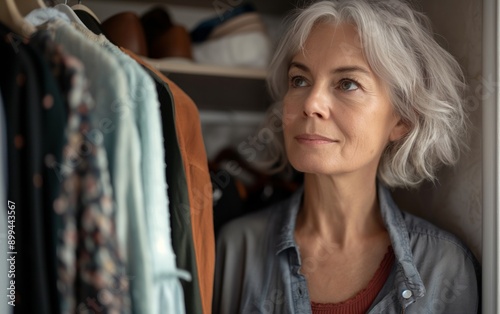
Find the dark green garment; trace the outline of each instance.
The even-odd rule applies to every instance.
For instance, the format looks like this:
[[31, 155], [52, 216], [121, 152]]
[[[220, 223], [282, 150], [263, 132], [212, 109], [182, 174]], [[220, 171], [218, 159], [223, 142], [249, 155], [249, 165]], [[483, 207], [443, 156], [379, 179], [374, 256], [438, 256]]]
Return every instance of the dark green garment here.
[[147, 72], [154, 79], [160, 104], [162, 118], [163, 132], [165, 146], [166, 172], [168, 188], [170, 219], [172, 234], [172, 244], [176, 257], [177, 267], [190, 272], [193, 279], [189, 282], [181, 280], [184, 292], [185, 307], [187, 314], [194, 314], [203, 313], [202, 307], [200, 290], [191, 224], [191, 217], [186, 176], [177, 138], [177, 134], [175, 126], [175, 110], [173, 97], [170, 91], [168, 84], [147, 68], [143, 67]]
[[[51, 167], [52, 162], [61, 162], [62, 150], [66, 139], [64, 133], [66, 127], [67, 115], [66, 106], [60, 86], [59, 78], [52, 74], [57, 74], [58, 69], [51, 63], [46, 62], [50, 60], [43, 53], [38, 46], [34, 44], [35, 38], [32, 38], [29, 45], [34, 51], [33, 56], [37, 59], [41, 66], [41, 73], [43, 89], [45, 93], [41, 103], [41, 119], [43, 135], [41, 139], [41, 144], [43, 148], [43, 155], [48, 158], [43, 162], [44, 170], [43, 176], [47, 183], [44, 187], [50, 188], [44, 195], [44, 206], [47, 210], [52, 209], [53, 203], [59, 194], [60, 187], [58, 175]], [[49, 211], [53, 214], [53, 210]]]
[[47, 156], [56, 160], [61, 155], [65, 123], [65, 116], [60, 92], [47, 64], [42, 55], [24, 42], [0, 23], [0, 37], [4, 39], [0, 45], [0, 55], [3, 69], [0, 78], [0, 87], [3, 93], [7, 124], [8, 154], [8, 199], [16, 203], [15, 224], [16, 246], [8, 251], [16, 251], [16, 271], [14, 280], [16, 284], [16, 302], [15, 313], [45, 313], [50, 314], [59, 312], [56, 285], [56, 263], [53, 228], [54, 218], [51, 208], [58, 186], [45, 163]]
[[[59, 305], [59, 300], [57, 292], [57, 269], [56, 246], [58, 218], [53, 209], [53, 204], [60, 191], [60, 186], [59, 175], [52, 166], [53, 162], [58, 163], [62, 163], [62, 154], [64, 143], [66, 142], [65, 133], [67, 118], [67, 107], [65, 103], [62, 88], [63, 83], [59, 80], [63, 78], [58, 76], [58, 69], [48, 57], [34, 45], [30, 42], [29, 46], [33, 57], [40, 65], [43, 95], [41, 104], [38, 105], [41, 109], [41, 129], [42, 131], [41, 142], [43, 161], [42, 159], [43, 195], [42, 212], [47, 240], [45, 244], [45, 248], [47, 261], [47, 273], [49, 281], [46, 287], [49, 291], [51, 299], [51, 304]], [[53, 308], [51, 313], [58, 313], [60, 308]]]

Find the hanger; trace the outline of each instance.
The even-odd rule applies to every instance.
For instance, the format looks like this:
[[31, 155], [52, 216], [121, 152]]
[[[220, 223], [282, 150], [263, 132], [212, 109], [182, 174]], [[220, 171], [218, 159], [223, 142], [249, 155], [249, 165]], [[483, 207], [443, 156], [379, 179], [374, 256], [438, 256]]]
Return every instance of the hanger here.
[[25, 0], [23, 1], [17, 1], [17, 6], [22, 16], [25, 16], [35, 9], [46, 8], [46, 6], [42, 0]]
[[[30, 37], [36, 30], [35, 26], [26, 21], [21, 14], [14, 0], [0, 0], [0, 21], [16, 33], [25, 37]], [[20, 2], [27, 2], [27, 0], [23, 1], [17, 1]]]
[[87, 12], [90, 15], [100, 24], [101, 24], [101, 22], [98, 18], [96, 14], [89, 8], [87, 6], [83, 5], [81, 0], [79, 0], [78, 3], [78, 4], [72, 6], [71, 8], [75, 11], [75, 10], [79, 10]]
[[88, 28], [86, 26], [80, 19], [72, 9], [73, 8], [69, 7], [67, 3], [68, 1], [66, 0], [65, 3], [57, 4], [54, 8], [63, 13], [69, 18], [71, 22], [74, 22], [83, 26], [86, 28]]

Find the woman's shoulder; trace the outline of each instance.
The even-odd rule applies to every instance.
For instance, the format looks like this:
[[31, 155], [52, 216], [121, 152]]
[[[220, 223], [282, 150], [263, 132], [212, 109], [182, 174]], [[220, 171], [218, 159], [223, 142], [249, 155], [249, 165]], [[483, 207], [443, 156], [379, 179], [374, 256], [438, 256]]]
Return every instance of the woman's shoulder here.
[[446, 309], [446, 313], [475, 313], [478, 309], [480, 300], [479, 296], [481, 272], [479, 263], [474, 255], [464, 243], [456, 236], [419, 217], [403, 212], [404, 220], [407, 228], [413, 261], [425, 286], [426, 292], [423, 298], [424, 302], [418, 302], [427, 309], [421, 311], [430, 313], [443, 312], [437, 309]]
[[403, 217], [405, 221], [409, 237], [413, 245], [422, 246], [434, 249], [438, 249], [442, 250], [448, 248], [447, 254], [455, 254], [462, 255], [475, 261], [475, 257], [462, 240], [452, 233], [445, 230], [424, 219], [403, 211]]
[[396, 204], [393, 200], [389, 190], [382, 185], [379, 185], [379, 197], [382, 215], [387, 226], [394, 246], [395, 245], [399, 248], [400, 254], [405, 254], [401, 258], [408, 261], [412, 259], [418, 264], [428, 265], [435, 263], [446, 268], [446, 262], [459, 261], [463, 261], [462, 266], [468, 269], [473, 268], [478, 269], [478, 263], [474, 255], [464, 243], [455, 235], [445, 230], [422, 218], [407, 212]]
[[441, 228], [422, 218], [403, 212], [403, 216], [407, 227], [414, 262], [425, 282], [426, 281], [435, 283], [444, 278], [454, 278], [451, 282], [454, 286], [459, 287], [461, 283], [471, 286], [477, 285], [477, 281], [480, 276], [480, 264], [470, 249], [455, 235]]

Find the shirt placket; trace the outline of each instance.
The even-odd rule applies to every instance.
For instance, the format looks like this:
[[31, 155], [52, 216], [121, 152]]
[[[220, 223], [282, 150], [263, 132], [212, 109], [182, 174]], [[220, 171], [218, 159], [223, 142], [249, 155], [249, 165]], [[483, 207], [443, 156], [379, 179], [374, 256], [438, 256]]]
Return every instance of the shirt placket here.
[[289, 255], [289, 261], [291, 272], [291, 289], [296, 312], [294, 313], [307, 314], [312, 314], [306, 278], [300, 273], [300, 269], [301, 265], [299, 252], [296, 247], [294, 247], [288, 251]]

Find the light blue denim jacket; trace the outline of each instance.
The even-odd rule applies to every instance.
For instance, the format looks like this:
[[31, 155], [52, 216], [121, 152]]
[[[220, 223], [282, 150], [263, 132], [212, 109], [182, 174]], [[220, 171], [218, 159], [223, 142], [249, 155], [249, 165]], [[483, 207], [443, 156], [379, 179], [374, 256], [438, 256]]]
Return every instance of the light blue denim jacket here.
[[[236, 313], [253, 314], [262, 313], [305, 314], [311, 313], [311, 308], [306, 279], [300, 272], [301, 264], [299, 251], [294, 239], [295, 223], [304, 189], [300, 189], [291, 198], [272, 207], [235, 220], [226, 225], [221, 232], [217, 242], [217, 257], [213, 307], [213, 314], [232, 314]], [[477, 313], [480, 307], [480, 281], [479, 266], [473, 254], [454, 236], [421, 219], [401, 211], [394, 203], [388, 190], [379, 184], [378, 195], [382, 216], [389, 234], [396, 259], [389, 277], [367, 313], [399, 313], [432, 314], [439, 313], [468, 314]]]

